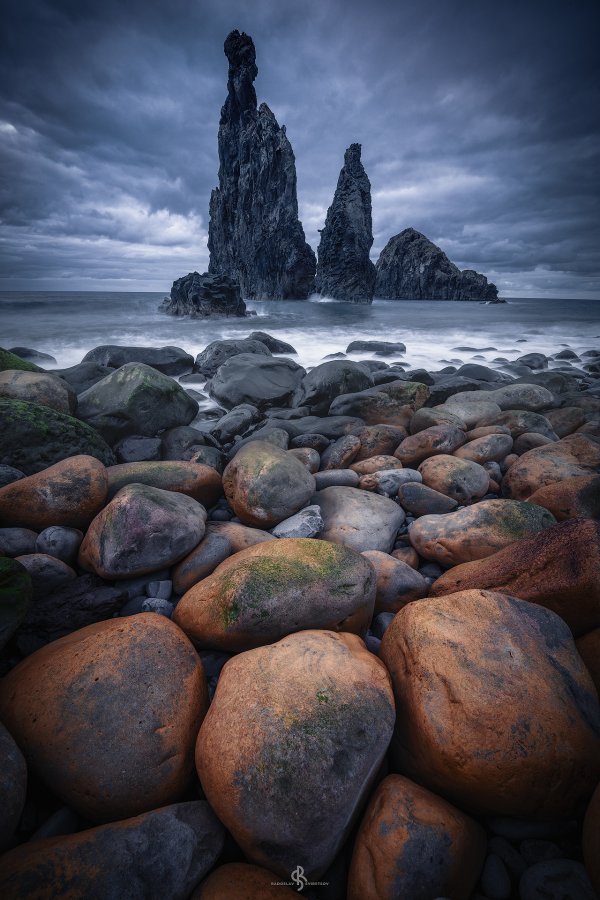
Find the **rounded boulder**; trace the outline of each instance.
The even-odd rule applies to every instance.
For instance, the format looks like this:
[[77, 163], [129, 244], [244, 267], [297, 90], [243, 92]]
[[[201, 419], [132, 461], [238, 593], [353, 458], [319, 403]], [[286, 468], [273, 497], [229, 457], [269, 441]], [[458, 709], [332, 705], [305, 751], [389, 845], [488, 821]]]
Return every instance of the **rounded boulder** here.
[[376, 589], [374, 615], [384, 612], [390, 612], [395, 613], [408, 603], [425, 597], [429, 590], [429, 584], [422, 575], [407, 563], [386, 553], [378, 551], [367, 551], [362, 554], [372, 565], [376, 574]]
[[483, 467], [476, 463], [469, 460], [462, 460], [450, 455], [441, 455], [427, 459], [421, 463], [418, 469], [422, 477], [423, 484], [453, 499], [462, 504], [469, 504], [480, 499], [487, 493], [489, 485], [489, 475]]
[[112, 466], [107, 469], [108, 483], [108, 496], [111, 500], [119, 490], [132, 483], [143, 484], [164, 490], [187, 495], [207, 507], [213, 506], [222, 494], [222, 483], [220, 474], [211, 466], [191, 461], [173, 460], [175, 461], [149, 461], [135, 462]]
[[331, 486], [317, 492], [310, 502], [319, 506], [324, 523], [321, 539], [338, 544], [342, 544], [360, 552], [368, 550], [378, 550], [388, 553], [392, 550], [398, 530], [404, 522], [405, 514], [401, 507], [388, 497], [351, 487], [339, 486]]
[[237, 655], [225, 664], [209, 711], [197, 738], [196, 765], [206, 797], [249, 860], [286, 877], [298, 866], [303, 866], [307, 877], [316, 878], [326, 870], [346, 840], [384, 757], [394, 726], [394, 705], [389, 676], [383, 665], [355, 634], [320, 631], [306, 631], [288, 636], [276, 643]]
[[405, 606], [396, 616], [383, 637], [380, 654], [392, 676], [398, 715], [392, 750], [394, 765], [407, 775], [468, 811], [489, 815], [547, 819], [574, 816], [584, 807], [600, 775], [600, 708], [593, 682], [576, 650], [570, 630], [556, 614], [537, 605], [489, 591], [470, 590]]
[[465, 432], [461, 429], [455, 426], [447, 424], [441, 424], [424, 429], [404, 439], [395, 451], [394, 456], [405, 465], [409, 465], [420, 462], [434, 455], [451, 454], [465, 443], [466, 439]]
[[9, 672], [0, 683], [0, 715], [38, 777], [68, 805], [92, 822], [104, 822], [139, 814], [177, 800], [189, 785], [193, 769], [193, 746], [208, 703], [206, 681], [200, 660], [185, 634], [167, 618], [149, 612], [126, 618], [111, 619], [79, 630], [40, 649]]
[[219, 565], [213, 574], [193, 586], [178, 603], [172, 618], [198, 647], [233, 652], [246, 650], [276, 641], [287, 634], [305, 629], [316, 628], [365, 634], [372, 617], [376, 582], [374, 568], [361, 554], [342, 546], [319, 540], [292, 538], [260, 543], [236, 554]]

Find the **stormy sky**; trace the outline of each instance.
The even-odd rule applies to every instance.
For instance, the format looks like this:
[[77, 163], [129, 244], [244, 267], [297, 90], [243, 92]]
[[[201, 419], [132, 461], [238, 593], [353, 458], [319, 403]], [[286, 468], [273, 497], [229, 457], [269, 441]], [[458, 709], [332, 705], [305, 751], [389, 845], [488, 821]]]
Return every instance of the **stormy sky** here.
[[407, 226], [415, 227], [441, 246], [461, 268], [476, 268], [496, 283], [504, 296], [600, 297], [599, 184], [600, 162], [599, 0], [251, 0], [4, 0], [0, 52], [0, 225], [1, 253], [0, 290], [168, 290], [173, 279], [194, 269], [207, 269], [208, 195], [217, 182], [217, 132], [220, 109], [226, 94], [227, 64], [222, 41], [233, 27], [251, 34], [256, 45], [259, 74], [255, 85], [259, 101], [266, 101], [286, 128], [296, 156], [300, 215], [309, 242], [315, 249], [347, 145], [360, 141], [373, 193], [374, 261], [389, 238]]

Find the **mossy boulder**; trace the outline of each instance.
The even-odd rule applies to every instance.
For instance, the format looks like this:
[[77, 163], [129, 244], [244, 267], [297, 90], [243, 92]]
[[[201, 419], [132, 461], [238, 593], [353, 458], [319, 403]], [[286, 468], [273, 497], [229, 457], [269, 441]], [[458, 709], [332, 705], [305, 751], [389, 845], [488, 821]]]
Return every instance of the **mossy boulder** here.
[[25, 618], [33, 594], [32, 581], [28, 572], [24, 566], [16, 560], [5, 557], [0, 557], [0, 650], [5, 646]]
[[449, 513], [425, 515], [415, 520], [409, 531], [410, 542], [419, 555], [447, 566], [451, 566], [487, 557], [522, 539], [556, 524], [554, 516], [544, 508], [528, 502], [498, 499], [485, 501]]
[[379, 659], [367, 650], [362, 640], [354, 634], [309, 629], [286, 637], [276, 643], [235, 655], [222, 669], [214, 698], [200, 731], [196, 747], [196, 767], [208, 801], [249, 860], [287, 878], [296, 865], [304, 868], [307, 877], [317, 877], [327, 869], [347, 838], [371, 788], [389, 744], [395, 716], [389, 673]]
[[113, 452], [98, 432], [80, 420], [47, 407], [26, 401], [0, 398], [0, 464], [12, 466], [30, 476], [66, 458], [82, 454], [92, 456], [108, 467], [116, 462]]
[[18, 370], [32, 372], [43, 372], [44, 370], [33, 363], [14, 354], [4, 348], [0, 348], [0, 371], [11, 370]]
[[324, 541], [301, 538], [292, 538], [260, 543], [232, 556], [219, 565], [213, 574], [193, 586], [178, 603], [172, 618], [199, 648], [240, 651], [271, 643], [292, 632], [313, 628], [352, 632], [364, 635], [371, 620], [375, 595], [375, 572], [370, 562], [353, 550]]
[[108, 496], [110, 500], [124, 486], [134, 483], [144, 484], [161, 489], [184, 494], [191, 497], [207, 507], [213, 506], [222, 494], [222, 480], [220, 475], [213, 467], [196, 462], [180, 460], [169, 460], [165, 461], [146, 461], [125, 463], [108, 468]]
[[189, 424], [198, 412], [198, 405], [175, 380], [142, 363], [127, 363], [89, 388], [78, 396], [78, 416], [100, 432], [107, 441], [114, 443], [122, 438], [132, 434], [152, 436], [165, 429]]
[[5, 370], [0, 372], [0, 397], [36, 403], [43, 406], [47, 406], [67, 415], [75, 413], [77, 402], [76, 395], [65, 381], [52, 374], [25, 371], [21, 370]]

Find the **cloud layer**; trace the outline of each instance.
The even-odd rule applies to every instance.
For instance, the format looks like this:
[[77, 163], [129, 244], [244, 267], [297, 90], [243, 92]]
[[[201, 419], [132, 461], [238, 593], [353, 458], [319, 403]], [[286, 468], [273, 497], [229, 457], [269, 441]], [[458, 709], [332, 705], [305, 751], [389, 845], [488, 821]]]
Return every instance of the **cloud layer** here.
[[326, 0], [254, 0], [173, 0], [152, 4], [141, 0], [6, 0], [3, 35], [0, 41], [0, 239], [2, 243], [1, 289], [76, 289], [167, 290], [173, 280], [191, 269], [206, 269], [208, 200], [217, 179], [217, 122], [226, 91], [227, 64], [221, 46], [232, 27], [247, 31], [255, 39], [258, 66], [257, 93], [285, 125], [297, 158], [300, 215], [309, 241], [315, 249], [347, 145], [358, 140], [373, 188], [374, 260], [390, 237], [407, 226], [415, 227], [439, 244], [458, 265], [483, 271], [508, 296], [600, 297], [600, 247], [598, 227], [600, 152], [597, 0], [529, 0], [525, 3], [478, 0], [437, 0], [425, 5], [414, 0]]

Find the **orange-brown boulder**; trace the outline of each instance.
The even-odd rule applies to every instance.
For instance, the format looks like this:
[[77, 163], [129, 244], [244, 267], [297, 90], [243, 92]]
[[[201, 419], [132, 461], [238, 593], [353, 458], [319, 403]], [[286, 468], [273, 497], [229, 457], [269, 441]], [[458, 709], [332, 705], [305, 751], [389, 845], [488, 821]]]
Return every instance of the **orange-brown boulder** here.
[[576, 647], [590, 674], [600, 697], [600, 626], [576, 639]]
[[482, 466], [469, 460], [462, 460], [450, 455], [440, 455], [427, 459], [421, 463], [418, 469], [423, 479], [423, 484], [452, 498], [463, 505], [469, 504], [481, 498], [487, 493], [489, 485], [489, 474]]
[[[297, 892], [290, 887], [284, 885], [280, 876], [276, 875], [265, 868], [250, 864], [237, 862], [226, 864], [215, 869], [192, 894], [189, 900], [285, 900], [289, 898], [298, 896]], [[291, 876], [288, 872], [288, 881]], [[298, 882], [302, 886], [300, 878]]]
[[541, 606], [489, 591], [471, 590], [407, 605], [395, 617], [384, 635], [379, 653], [392, 677], [398, 713], [392, 748], [393, 762], [403, 773], [469, 811], [490, 815], [546, 819], [574, 816], [583, 809], [600, 775], [600, 708], [593, 682], [576, 650], [570, 630], [558, 616]]
[[184, 633], [168, 619], [150, 612], [134, 616], [108, 620], [79, 630], [49, 644], [25, 659], [0, 681], [0, 717], [18, 743], [29, 765], [57, 796], [91, 822], [104, 822], [139, 814], [177, 800], [189, 784], [193, 769], [194, 742], [208, 703], [206, 681], [199, 657]]
[[[177, 605], [172, 618], [198, 647], [233, 652], [246, 650], [273, 642], [292, 632], [310, 628], [317, 628], [366, 634], [373, 612], [376, 582], [373, 566], [359, 553], [344, 546], [314, 539], [291, 538], [257, 544], [222, 562], [211, 575], [190, 588]], [[414, 581], [418, 573], [406, 567]]]
[[406, 429], [400, 426], [386, 425], [372, 425], [355, 428], [352, 433], [361, 440], [361, 446], [355, 458], [356, 463], [375, 456], [386, 455], [391, 455], [399, 444], [407, 435]]
[[451, 454], [466, 442], [465, 431], [451, 424], [442, 424], [429, 427], [405, 438], [394, 452], [394, 456], [404, 464], [409, 466], [422, 461], [434, 455]]
[[414, 569], [418, 569], [419, 565], [419, 558], [417, 553], [412, 546], [407, 546], [398, 548], [392, 551], [390, 555], [397, 559], [402, 561]]
[[432, 514], [419, 517], [409, 528], [409, 538], [412, 545], [421, 557], [439, 562], [445, 566], [452, 566], [487, 557], [531, 534], [535, 534], [555, 524], [554, 516], [542, 507], [519, 501], [498, 499], [485, 501], [445, 514]]
[[592, 475], [569, 478], [544, 486], [536, 491], [529, 497], [529, 501], [544, 507], [550, 511], [558, 521], [579, 517], [586, 518], [600, 518], [600, 475]]
[[540, 488], [569, 478], [597, 474], [600, 469], [600, 445], [582, 434], [574, 434], [548, 445], [536, 448], [525, 453], [515, 462], [510, 467], [503, 479], [502, 486], [503, 495], [515, 499], [527, 499]]
[[348, 882], [347, 900], [420, 900], [444, 896], [459, 900], [469, 900], [483, 866], [486, 852], [486, 837], [483, 828], [472, 819], [440, 797], [400, 775], [392, 774], [383, 780], [372, 797], [364, 816], [355, 842]]
[[313, 880], [326, 870], [347, 838], [382, 762], [393, 730], [394, 704], [389, 675], [380, 660], [368, 651], [360, 638], [353, 634], [324, 631], [307, 631], [289, 635], [277, 643], [239, 654], [224, 664], [212, 704], [199, 733], [196, 750], [196, 766], [208, 801], [249, 859], [285, 877], [300, 865]]
[[212, 522], [210, 527], [215, 533], [227, 538], [231, 545], [232, 553], [236, 553], [258, 543], [275, 540], [274, 536], [268, 532], [260, 529], [247, 526], [233, 522]]
[[404, 464], [393, 456], [385, 455], [377, 455], [358, 462], [350, 464], [350, 469], [356, 472], [360, 475], [365, 475], [372, 474], [379, 471], [393, 469], [402, 469]]
[[78, 560], [81, 567], [109, 580], [139, 576], [179, 562], [198, 544], [204, 535], [207, 514], [203, 506], [186, 495], [141, 484], [131, 484], [123, 488], [92, 522], [80, 547]]
[[434, 584], [431, 591], [432, 595], [437, 596], [478, 588], [498, 591], [546, 607], [561, 616], [577, 636], [600, 626], [600, 524], [591, 520], [573, 519], [556, 525], [518, 541], [486, 558], [464, 563], [444, 573]]
[[600, 897], [600, 783], [594, 793], [586, 811], [583, 825], [582, 846], [585, 864], [589, 877], [596, 892]]
[[163, 807], [135, 817], [91, 828], [72, 834], [36, 840], [23, 844], [1, 858], [0, 865], [0, 895], [8, 900], [27, 897], [39, 900], [98, 898], [143, 898], [147, 900], [165, 900], [169, 898], [187, 898], [198, 882], [212, 867], [220, 854], [224, 840], [223, 827], [205, 801], [192, 801]]
[[429, 590], [429, 584], [421, 574], [405, 562], [389, 554], [379, 551], [366, 551], [362, 554], [372, 565], [376, 574], [376, 589], [374, 615], [383, 612], [396, 612], [408, 603], [425, 597]]
[[223, 487], [229, 503], [243, 524], [259, 528], [270, 528], [297, 512], [306, 505], [315, 489], [315, 478], [299, 460], [285, 451], [268, 442], [256, 440], [248, 443], [240, 449], [225, 469], [223, 477]]
[[46, 469], [0, 488], [0, 523], [26, 527], [39, 531], [53, 525], [61, 525], [85, 530], [106, 502], [108, 485], [107, 470], [99, 460], [87, 455], [79, 455], [65, 459]]
[[126, 463], [112, 466], [107, 469], [108, 477], [108, 495], [111, 500], [120, 489], [132, 483], [143, 484], [161, 489], [183, 494], [191, 497], [210, 509], [222, 495], [222, 477], [215, 468], [204, 464], [185, 460], [170, 460], [168, 461], [147, 461]]

